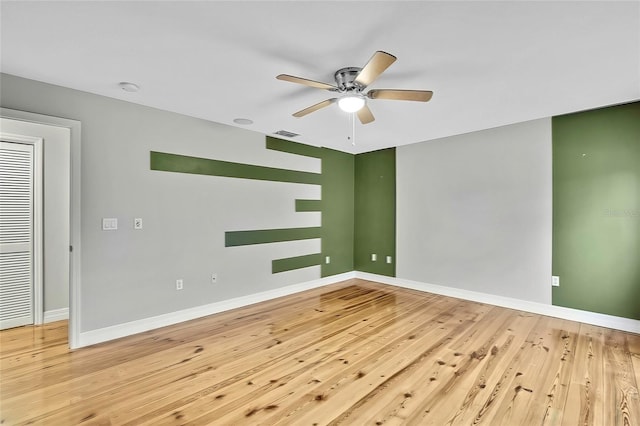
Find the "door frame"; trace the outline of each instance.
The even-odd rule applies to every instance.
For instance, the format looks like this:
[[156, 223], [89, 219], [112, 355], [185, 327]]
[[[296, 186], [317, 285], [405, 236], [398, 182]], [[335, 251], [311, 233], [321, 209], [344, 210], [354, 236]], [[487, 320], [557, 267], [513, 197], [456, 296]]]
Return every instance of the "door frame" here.
[[33, 273], [32, 277], [33, 283], [33, 321], [34, 325], [42, 325], [44, 314], [43, 279], [43, 207], [43, 166], [42, 159], [43, 139], [39, 137], [35, 137], [23, 135], [17, 135], [0, 131], [0, 140], [4, 142], [28, 145], [33, 146], [33, 185], [32, 208], [33, 217], [32, 242], [31, 252], [32, 257]]
[[0, 116], [9, 119], [66, 128], [70, 129], [70, 154], [71, 158], [70, 183], [70, 254], [69, 259], [70, 263], [69, 286], [69, 347], [73, 349], [78, 348], [80, 343], [81, 305], [81, 122], [74, 120], [34, 113], [4, 108], [0, 108]]

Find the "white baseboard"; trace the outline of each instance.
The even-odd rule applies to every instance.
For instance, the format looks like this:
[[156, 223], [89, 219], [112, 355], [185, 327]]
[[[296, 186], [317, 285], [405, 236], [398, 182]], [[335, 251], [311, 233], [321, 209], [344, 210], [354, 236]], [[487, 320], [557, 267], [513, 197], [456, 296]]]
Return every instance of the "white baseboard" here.
[[91, 345], [163, 327], [233, 309], [293, 294], [350, 279], [355, 278], [355, 272], [348, 272], [311, 281], [249, 295], [174, 312], [152, 317], [80, 333], [77, 348]]
[[631, 319], [557, 306], [500, 296], [426, 283], [356, 271], [355, 277], [361, 279], [437, 294], [513, 309], [584, 323], [640, 334], [640, 321]]
[[63, 320], [69, 320], [69, 308], [61, 308], [59, 309], [45, 311], [43, 317], [43, 323], [48, 323]]
[[[123, 337], [229, 310], [324, 286], [353, 278], [358, 278], [401, 287], [498, 306], [590, 324], [640, 334], [640, 321], [636, 320], [534, 302], [443, 286], [356, 271], [346, 273], [227, 300], [121, 324], [80, 333], [78, 347], [83, 347]], [[44, 312], [44, 323], [68, 318], [68, 308]]]

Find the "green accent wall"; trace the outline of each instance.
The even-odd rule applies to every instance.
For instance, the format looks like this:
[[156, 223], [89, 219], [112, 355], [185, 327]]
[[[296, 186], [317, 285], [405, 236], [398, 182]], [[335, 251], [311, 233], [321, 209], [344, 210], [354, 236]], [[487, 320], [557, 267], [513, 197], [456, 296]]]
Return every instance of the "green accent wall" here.
[[322, 212], [322, 200], [315, 200], [295, 199], [295, 212]]
[[560, 286], [552, 289], [552, 304], [633, 319], [640, 319], [640, 102], [624, 105], [556, 117], [552, 118], [553, 140], [553, 275], [560, 276]]
[[[395, 148], [359, 154], [355, 158], [355, 225], [354, 254], [355, 270], [395, 277], [396, 251], [396, 153]], [[377, 261], [371, 261], [371, 253], [377, 255]], [[386, 263], [386, 256], [391, 256], [392, 263]]]
[[311, 184], [321, 184], [321, 176], [317, 173], [298, 171], [231, 162], [159, 152], [151, 152], [150, 159], [150, 170], [228, 177], [250, 179], [284, 182]]
[[322, 277], [333, 275], [354, 270], [353, 250], [354, 238], [354, 155], [334, 150], [322, 148], [322, 255], [330, 257], [330, 264], [322, 263]]
[[322, 260], [322, 253], [315, 253], [317, 254], [312, 254], [293, 257], [290, 258], [278, 259], [272, 261], [272, 273], [277, 273], [314, 266], [320, 265]]
[[259, 230], [233, 231], [225, 232], [225, 246], [228, 247], [278, 242], [320, 238], [321, 234], [321, 227], [308, 227], [306, 228], [297, 228], [277, 229]]
[[[321, 238], [322, 253], [305, 254], [287, 259], [277, 259], [272, 261], [272, 273], [278, 273], [312, 266], [321, 265], [321, 276], [324, 277], [354, 270], [353, 253], [354, 225], [354, 155], [324, 148], [315, 147], [267, 136], [265, 140], [267, 149], [320, 159], [322, 173], [313, 173], [238, 163], [159, 152], [150, 152], [151, 170], [239, 178], [322, 185], [322, 200], [304, 199], [295, 199], [295, 212], [321, 212], [321, 227], [255, 230], [242, 230], [225, 232], [225, 246], [227, 247]], [[327, 255], [330, 259], [329, 263], [323, 262]]]
[[[225, 231], [225, 246], [228, 247], [321, 238], [321, 253], [306, 253], [290, 258], [272, 260], [272, 274], [320, 265], [322, 277], [358, 270], [391, 276], [395, 276], [395, 148], [363, 154], [354, 155], [326, 148], [320, 148], [266, 136], [266, 148], [290, 154], [312, 157], [321, 159], [321, 173], [313, 173], [186, 156], [152, 151], [150, 155], [151, 170], [228, 177], [321, 185], [321, 199], [295, 199], [295, 212], [321, 212], [321, 227], [249, 230]], [[378, 253], [378, 262], [370, 262], [370, 253]], [[392, 264], [385, 263], [386, 256], [392, 256]]]

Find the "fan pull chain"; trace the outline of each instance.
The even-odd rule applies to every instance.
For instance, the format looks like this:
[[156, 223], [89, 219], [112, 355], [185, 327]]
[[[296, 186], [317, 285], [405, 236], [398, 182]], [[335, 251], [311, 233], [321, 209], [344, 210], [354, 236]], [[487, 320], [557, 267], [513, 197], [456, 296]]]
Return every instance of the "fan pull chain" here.
[[356, 145], [355, 126], [355, 113], [348, 113], [348, 115], [351, 125], [351, 135], [347, 136], [347, 140], [351, 142], [354, 147]]
[[352, 139], [352, 146], [354, 146], [356, 145], [355, 126], [355, 113], [351, 113], [352, 134], [351, 141]]

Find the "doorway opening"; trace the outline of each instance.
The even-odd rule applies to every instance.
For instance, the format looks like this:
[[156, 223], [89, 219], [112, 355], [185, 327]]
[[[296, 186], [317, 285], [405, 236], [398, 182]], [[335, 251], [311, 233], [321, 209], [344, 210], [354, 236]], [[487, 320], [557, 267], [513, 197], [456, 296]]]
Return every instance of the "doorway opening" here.
[[[41, 176], [34, 179], [44, 181], [41, 197], [34, 193], [34, 201], [41, 200], [43, 206], [34, 205], [34, 215], [40, 210], [44, 209], [41, 219], [42, 237], [38, 247], [38, 219], [33, 220], [34, 251], [33, 322], [35, 324], [69, 318], [69, 345], [72, 349], [79, 346], [80, 323], [81, 314], [80, 305], [80, 264], [81, 254], [80, 221], [81, 217], [80, 190], [80, 137], [81, 125], [78, 121], [27, 112], [1, 108], [0, 115], [2, 122], [2, 139], [12, 142], [21, 139], [23, 145], [33, 144], [36, 163], [40, 154], [43, 167]], [[41, 294], [37, 295], [39, 278], [43, 284]], [[38, 278], [38, 260], [42, 263], [40, 276]], [[39, 153], [37, 139], [41, 145]], [[37, 305], [38, 298], [42, 303]]]

